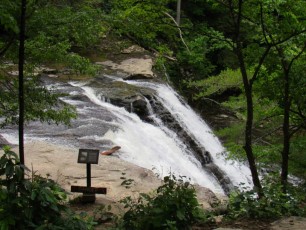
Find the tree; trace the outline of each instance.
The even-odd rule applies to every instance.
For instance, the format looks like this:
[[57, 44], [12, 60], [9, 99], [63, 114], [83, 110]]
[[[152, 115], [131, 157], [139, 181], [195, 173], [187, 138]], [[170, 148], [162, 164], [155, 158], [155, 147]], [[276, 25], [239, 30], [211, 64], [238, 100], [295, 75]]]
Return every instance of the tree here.
[[177, 0], [177, 6], [176, 17], [176, 21], [177, 25], [180, 25], [181, 11], [181, 0]]
[[25, 44], [25, 28], [26, 5], [27, 4], [26, 0], [22, 0], [21, 3], [20, 27], [19, 46], [19, 65], [18, 63], [19, 69], [18, 67], [19, 73], [19, 125], [19, 153], [20, 161], [21, 165], [24, 165], [24, 63], [25, 59], [24, 55], [25, 49], [24, 42]]
[[144, 47], [150, 48], [158, 51], [162, 49], [166, 52], [172, 49], [171, 48], [176, 46], [177, 42], [177, 26], [173, 22], [173, 18], [169, 17], [169, 15], [176, 14], [166, 6], [172, 0], [160, 0], [156, 1], [150, 0], [141, 1], [133, 0], [114, 0], [112, 12], [112, 16], [116, 20], [112, 20], [112, 24], [118, 31], [132, 39]]
[[[45, 64], [51, 64], [55, 65], [60, 63], [70, 69], [72, 74], [94, 74], [96, 69], [89, 60], [77, 54], [76, 51], [88, 48], [92, 48], [99, 40], [100, 36], [104, 33], [105, 29], [100, 22], [101, 18], [99, 9], [95, 9], [93, 5], [83, 3], [79, 5], [75, 3], [73, 8], [66, 4], [65, 0], [60, 7], [56, 2], [40, 0], [41, 1], [28, 2], [26, 15], [27, 23], [25, 46], [25, 51], [26, 63], [24, 68], [25, 114], [25, 122], [35, 120], [39, 120], [43, 122], [51, 122], [68, 124], [70, 119], [75, 117], [75, 112], [73, 108], [57, 99], [63, 95], [52, 93], [40, 84], [39, 77], [35, 75], [37, 68]], [[0, 124], [1, 127], [9, 124], [18, 124], [18, 105], [14, 99], [18, 92], [18, 82], [16, 77], [12, 75], [12, 71], [16, 70], [14, 64], [18, 62], [18, 42], [20, 10], [20, 4], [15, 1], [0, 1], [0, 9], [7, 9], [0, 12], [0, 48], [1, 52], [0, 57], [0, 117], [2, 117]]]
[[[291, 104], [293, 100], [291, 94], [290, 78], [297, 69], [293, 68], [300, 57], [302, 59], [305, 48], [305, 36], [304, 13], [300, 11], [305, 7], [303, 1], [262, 1], [258, 0], [250, 1], [239, 1], [213, 1], [217, 7], [223, 8], [229, 19], [226, 28], [219, 27], [224, 33], [227, 38], [232, 39], [229, 43], [236, 58], [241, 73], [246, 101], [246, 110], [245, 139], [244, 148], [250, 167], [255, 188], [257, 188], [259, 196], [263, 195], [261, 192], [261, 186], [257, 171], [253, 146], [254, 112], [254, 85], [261, 81], [272, 83], [270, 80], [274, 76], [280, 76], [273, 83], [273, 87], [283, 86], [279, 93], [270, 98], [270, 100], [279, 101], [283, 111], [283, 141], [281, 182], [285, 185], [287, 180], [288, 170], [288, 160], [290, 145], [290, 112], [292, 109]], [[296, 110], [294, 114], [302, 114]], [[265, 74], [268, 67], [269, 73]]]
[[[278, 58], [281, 71], [279, 74], [279, 81], [282, 83], [281, 96], [278, 100], [282, 101], [281, 106], [283, 110], [283, 123], [282, 127], [283, 133], [283, 148], [281, 154], [282, 158], [281, 173], [281, 180], [284, 192], [286, 192], [286, 187], [288, 175], [288, 166], [290, 151], [290, 140], [292, 136], [296, 131], [292, 132], [291, 129], [290, 113], [293, 112], [292, 105], [294, 102], [291, 90], [295, 89], [291, 86], [294, 81], [294, 72], [298, 71], [297, 67], [295, 64], [303, 55], [305, 53], [306, 47], [305, 37], [306, 33], [305, 13], [302, 9], [306, 6], [304, 1], [294, 1], [288, 0], [281, 2], [264, 2], [260, 4], [262, 26], [266, 43], [271, 45], [274, 49], [273, 55], [274, 55]], [[295, 114], [299, 114], [299, 112], [295, 110]], [[270, 70], [274, 68], [270, 66]]]
[[[35, 75], [36, 68], [46, 63], [51, 64], [61, 63], [70, 68], [72, 73], [91, 74], [95, 74], [95, 67], [85, 58], [72, 51], [93, 47], [97, 43], [99, 38], [105, 30], [100, 21], [100, 11], [94, 8], [94, 2], [90, 3], [81, 1], [76, 4], [75, 0], [72, 8], [64, 1], [62, 6], [58, 7], [56, 2], [51, 2], [42, 0], [36, 1], [9, 1], [5, 0], [0, 2], [0, 107], [1, 127], [11, 124], [19, 124], [19, 143], [20, 161], [23, 166], [24, 162], [23, 139], [24, 132], [23, 127], [25, 122], [36, 120], [43, 122], [52, 122], [69, 124], [70, 120], [76, 117], [76, 113], [74, 108], [59, 100], [60, 94], [51, 92], [44, 86], [40, 84], [39, 77]], [[16, 70], [15, 63], [18, 63], [18, 79], [11, 72]], [[17, 101], [14, 95], [19, 95]]]
[[272, 46], [269, 45], [262, 48], [257, 53], [258, 55], [252, 64], [254, 69], [253, 73], [249, 76], [248, 65], [246, 58], [246, 53], [247, 49], [244, 48], [246, 44], [250, 43], [248, 40], [253, 33], [259, 29], [257, 24], [249, 22], [247, 14], [251, 8], [247, 8], [253, 4], [248, 5], [242, 0], [237, 1], [217, 1], [220, 6], [224, 7], [228, 10], [228, 14], [230, 18], [230, 22], [229, 23], [232, 29], [230, 33], [232, 44], [233, 53], [236, 55], [240, 70], [244, 88], [244, 92], [246, 100], [247, 111], [245, 127], [245, 134], [244, 138], [245, 142], [243, 147], [245, 151], [250, 169], [254, 186], [257, 191], [258, 196], [262, 198], [263, 194], [262, 187], [260, 182], [257, 168], [252, 146], [253, 144], [253, 133], [252, 135], [253, 127], [254, 112], [253, 97], [253, 86], [254, 82], [258, 77], [259, 72]]

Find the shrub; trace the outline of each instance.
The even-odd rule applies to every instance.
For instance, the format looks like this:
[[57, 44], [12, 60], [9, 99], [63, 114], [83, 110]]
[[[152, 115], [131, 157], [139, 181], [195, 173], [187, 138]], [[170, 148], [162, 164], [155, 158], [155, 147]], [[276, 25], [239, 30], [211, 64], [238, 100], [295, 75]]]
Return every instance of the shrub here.
[[264, 197], [258, 199], [256, 191], [252, 190], [245, 191], [241, 192], [236, 192], [231, 194], [229, 202], [229, 212], [228, 216], [231, 218], [237, 218], [242, 217], [262, 219], [277, 218], [288, 215], [303, 216], [306, 214], [306, 209], [302, 205], [305, 200], [305, 192], [298, 191], [298, 189], [294, 187], [288, 187], [287, 193], [283, 193], [281, 185], [271, 178], [266, 178], [263, 182]]
[[30, 179], [24, 179], [23, 166], [19, 164], [18, 156], [8, 148], [4, 148], [4, 153], [0, 159], [0, 229], [63, 229], [67, 230], [80, 229], [91, 229], [94, 224], [93, 220], [85, 214], [77, 215], [66, 206], [64, 201], [68, 198], [66, 192], [56, 184], [53, 180], [39, 176], [33, 174]]
[[189, 229], [195, 223], [201, 221], [205, 221], [206, 216], [200, 208], [196, 196], [195, 188], [188, 182], [183, 180], [184, 178], [177, 179], [174, 175], [164, 177], [164, 184], [159, 187], [153, 195], [141, 193], [137, 200], [132, 199], [131, 197], [127, 197], [121, 201], [128, 210], [123, 216], [122, 221], [122, 228], [125, 229]]

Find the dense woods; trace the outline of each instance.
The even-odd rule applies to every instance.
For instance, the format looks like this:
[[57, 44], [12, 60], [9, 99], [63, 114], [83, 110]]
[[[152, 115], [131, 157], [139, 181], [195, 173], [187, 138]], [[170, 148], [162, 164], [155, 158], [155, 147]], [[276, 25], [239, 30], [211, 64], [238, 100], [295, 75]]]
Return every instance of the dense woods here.
[[[216, 134], [220, 136], [230, 153], [230, 157], [242, 161], [247, 161], [251, 171], [254, 188], [248, 193], [242, 193], [232, 197], [235, 204], [240, 198], [240, 206], [230, 208], [236, 216], [261, 217], [265, 216], [268, 210], [256, 213], [256, 208], [266, 209], [269, 202], [288, 202], [288, 208], [274, 206], [268, 215], [279, 215], [298, 214], [296, 207], [305, 208], [305, 197], [296, 196], [299, 201], [293, 204], [288, 201], [306, 187], [303, 183], [293, 188], [288, 177], [292, 175], [306, 180], [306, 9], [306, 2], [302, 0], [181, 0], [88, 0], [55, 0], [51, 1], [39, 0], [17, 1], [1, 0], [0, 5], [0, 123], [1, 127], [12, 124], [24, 125], [20, 120], [62, 123], [68, 124], [76, 115], [74, 108], [62, 103], [58, 99], [61, 95], [55, 94], [39, 84], [39, 73], [43, 66], [60, 66], [70, 72], [71, 76], [94, 76], [98, 68], [82, 54], [96, 50], [104, 39], [112, 36], [138, 44], [156, 55], [155, 70], [161, 76], [169, 75], [171, 82], [182, 95], [199, 111], [207, 105], [229, 111], [236, 120], [224, 128], [216, 129]], [[4, 160], [1, 160], [1, 175], [5, 175]], [[20, 82], [23, 82], [24, 96], [20, 96]], [[40, 184], [48, 183], [40, 178], [35, 183]], [[270, 174], [261, 175], [268, 167]], [[0, 206], [0, 218], [4, 215]], [[24, 114], [19, 112], [23, 107], [24, 102]], [[17, 63], [20, 71], [16, 75]], [[249, 213], [243, 210], [249, 206]], [[6, 185], [1, 181], [0, 188]]]

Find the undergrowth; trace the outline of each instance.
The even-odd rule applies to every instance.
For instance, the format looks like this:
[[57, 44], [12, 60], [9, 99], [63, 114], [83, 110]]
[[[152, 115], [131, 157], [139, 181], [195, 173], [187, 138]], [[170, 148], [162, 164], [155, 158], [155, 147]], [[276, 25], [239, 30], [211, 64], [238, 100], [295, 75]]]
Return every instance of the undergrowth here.
[[17, 155], [7, 147], [4, 147], [4, 153], [0, 159], [0, 230], [20, 229], [38, 229], [36, 230], [44, 229], [83, 230], [92, 229], [95, 224], [92, 217], [89, 216], [85, 213], [77, 214], [66, 206], [67, 194], [59, 185], [49, 178], [44, 178], [33, 173], [28, 179], [24, 179], [24, 172], [26, 168], [20, 164], [19, 160]]
[[269, 176], [263, 180], [263, 190], [264, 196], [259, 199], [255, 190], [247, 187], [241, 187], [245, 190], [241, 192], [235, 192], [231, 194], [229, 201], [228, 209], [228, 213], [227, 217], [234, 219], [240, 218], [263, 219], [277, 219], [283, 216], [306, 216], [306, 205], [305, 190], [297, 187], [292, 186], [288, 186], [286, 194], [285, 192], [284, 194], [281, 184], [277, 183], [275, 177]]
[[171, 175], [164, 177], [164, 182], [154, 193], [150, 194], [141, 193], [138, 199], [134, 199], [127, 197], [120, 201], [122, 202], [127, 210], [119, 222], [117, 227], [120, 229], [189, 229], [196, 223], [201, 223], [214, 221], [212, 217], [209, 213], [205, 213], [200, 207], [196, 196], [196, 192], [193, 186], [183, 177], [178, 177]]

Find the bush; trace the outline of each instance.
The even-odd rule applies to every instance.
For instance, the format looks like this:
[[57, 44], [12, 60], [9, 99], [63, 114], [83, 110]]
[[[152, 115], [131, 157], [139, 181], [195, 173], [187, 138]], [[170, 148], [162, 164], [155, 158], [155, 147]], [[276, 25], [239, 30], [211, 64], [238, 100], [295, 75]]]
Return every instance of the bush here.
[[142, 193], [137, 200], [133, 200], [131, 197], [127, 197], [121, 201], [128, 210], [123, 216], [122, 221], [122, 228], [125, 229], [189, 229], [194, 223], [207, 220], [205, 214], [200, 208], [196, 197], [196, 193], [194, 187], [190, 183], [183, 180], [183, 177], [177, 180], [175, 176], [171, 174], [171, 176], [164, 177], [164, 184], [157, 189], [155, 195], [150, 195]]
[[18, 156], [8, 148], [4, 148], [4, 153], [0, 160], [0, 229], [62, 229], [69, 230], [78, 229], [82, 230], [88, 229], [92, 229], [94, 222], [86, 214], [78, 215], [73, 212], [65, 205], [65, 200], [68, 198], [66, 192], [57, 185], [53, 180], [39, 176], [33, 174], [30, 179], [24, 179], [24, 172], [23, 166], [19, 164]]
[[237, 218], [241, 217], [261, 219], [280, 218], [278, 217], [291, 215], [298, 216], [305, 216], [306, 212], [306, 208], [302, 206], [305, 201], [305, 192], [299, 191], [294, 187], [288, 187], [287, 193], [283, 193], [281, 185], [271, 178], [268, 178], [263, 181], [263, 187], [264, 197], [258, 199], [256, 191], [252, 190], [245, 191], [241, 192], [236, 192], [231, 194], [229, 202], [229, 212], [228, 216], [231, 218]]

